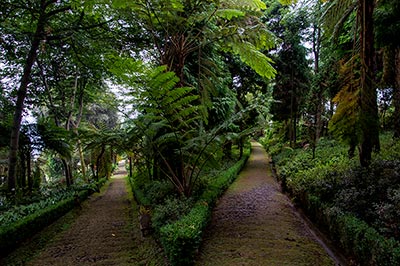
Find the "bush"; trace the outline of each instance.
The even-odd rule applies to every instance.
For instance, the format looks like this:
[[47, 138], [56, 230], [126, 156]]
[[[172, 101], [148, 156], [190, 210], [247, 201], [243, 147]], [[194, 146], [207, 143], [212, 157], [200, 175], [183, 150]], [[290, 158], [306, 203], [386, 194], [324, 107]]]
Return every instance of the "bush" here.
[[382, 236], [374, 229], [370, 227], [364, 222], [350, 215], [342, 215], [337, 218], [340, 240], [342, 246], [352, 253], [362, 265], [378, 265], [383, 266], [400, 265], [400, 246], [398, 242], [393, 239], [387, 239]]
[[[0, 227], [0, 250], [5, 253], [11, 250], [17, 246], [21, 241], [33, 235], [37, 232], [50, 224], [65, 214], [69, 211], [76, 206], [76, 201], [75, 197], [70, 197], [70, 198], [62, 200], [58, 202], [43, 209], [38, 209], [33, 213], [13, 223], [5, 224]], [[89, 194], [87, 190], [81, 191], [78, 195], [81, 200], [85, 200]]]
[[185, 198], [183, 199], [171, 198], [167, 198], [164, 203], [156, 206], [154, 210], [154, 214], [152, 217], [152, 225], [156, 232], [159, 233], [162, 226], [164, 226], [174, 222], [178, 220], [188, 213], [193, 205], [190, 199]]
[[400, 265], [400, 245], [398, 241], [400, 237], [400, 226], [398, 222], [400, 215], [400, 161], [396, 157], [399, 153], [397, 149], [400, 142], [394, 143], [390, 140], [390, 145], [383, 141], [382, 146], [387, 148], [384, 153], [376, 156], [368, 169], [364, 169], [358, 166], [357, 158], [351, 160], [347, 158], [346, 148], [333, 141], [323, 140], [316, 150], [316, 157], [313, 158], [310, 150], [299, 149], [295, 150], [284, 148], [281, 153], [274, 157], [278, 170], [280, 180], [287, 186], [287, 190], [291, 195], [306, 211], [309, 216], [329, 232], [330, 236], [340, 244], [350, 256], [354, 256], [362, 265]]
[[203, 233], [209, 221], [212, 209], [217, 200], [235, 179], [245, 164], [251, 151], [248, 149], [242, 159], [235, 164], [216, 178], [211, 181], [208, 187], [188, 214], [184, 216], [179, 220], [161, 227], [160, 232], [161, 243], [172, 265], [192, 265], [196, 254], [201, 242]]
[[189, 214], [185, 216], [177, 222], [169, 224], [161, 228], [161, 242], [168, 257], [172, 265], [192, 265], [194, 259], [201, 242], [203, 232], [209, 221], [211, 210], [205, 202], [200, 202], [191, 210]]
[[[73, 189], [59, 188], [56, 189], [42, 188], [39, 195], [35, 195], [30, 198], [25, 199], [26, 202], [34, 202], [27, 205], [14, 206], [0, 214], [0, 250], [5, 253], [6, 253], [16, 247], [22, 241], [30, 237], [62, 216], [75, 207], [78, 203], [84, 200], [106, 182], [105, 178], [96, 183], [85, 184], [79, 187], [74, 187]], [[77, 203], [77, 197], [79, 198]]]
[[150, 182], [145, 180], [148, 178], [141, 174], [137, 174], [133, 177], [129, 178], [129, 182], [136, 201], [141, 205], [146, 206], [150, 206], [154, 208], [157, 205], [161, 204], [166, 198], [166, 197], [174, 194], [174, 188], [172, 184], [167, 180], [155, 180]]

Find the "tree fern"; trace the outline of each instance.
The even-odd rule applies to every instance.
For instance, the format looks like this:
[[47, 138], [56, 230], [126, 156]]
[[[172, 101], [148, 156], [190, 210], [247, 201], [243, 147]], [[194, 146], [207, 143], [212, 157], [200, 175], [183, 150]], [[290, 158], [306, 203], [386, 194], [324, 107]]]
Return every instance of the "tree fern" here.
[[354, 71], [359, 63], [358, 56], [355, 56], [347, 62], [341, 61], [340, 75], [339, 77], [341, 81], [341, 89], [338, 94], [334, 97], [333, 101], [337, 106], [336, 110], [329, 123], [329, 130], [337, 137], [351, 146], [352, 150], [360, 142], [361, 138], [360, 115], [360, 102], [361, 80], [359, 72], [355, 73]]
[[239, 55], [240, 59], [246, 64], [250, 66], [253, 70], [261, 76], [269, 79], [275, 76], [276, 70], [271, 66], [272, 60], [256, 49], [255, 50], [255, 46], [247, 42], [232, 42], [229, 47], [231, 51], [235, 54]]

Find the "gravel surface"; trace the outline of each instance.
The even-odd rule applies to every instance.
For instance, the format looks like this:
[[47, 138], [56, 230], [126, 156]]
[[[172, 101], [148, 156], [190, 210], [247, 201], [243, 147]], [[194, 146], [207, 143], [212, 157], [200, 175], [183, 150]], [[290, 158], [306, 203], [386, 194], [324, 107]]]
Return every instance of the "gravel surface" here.
[[297, 213], [290, 200], [281, 192], [278, 184], [271, 174], [267, 155], [259, 143], [252, 143], [252, 155], [237, 180], [228, 190], [218, 203], [213, 213], [212, 221], [205, 235], [196, 265], [266, 265], [270, 266], [275, 265], [337, 265], [334, 259], [330, 257], [315, 235]]

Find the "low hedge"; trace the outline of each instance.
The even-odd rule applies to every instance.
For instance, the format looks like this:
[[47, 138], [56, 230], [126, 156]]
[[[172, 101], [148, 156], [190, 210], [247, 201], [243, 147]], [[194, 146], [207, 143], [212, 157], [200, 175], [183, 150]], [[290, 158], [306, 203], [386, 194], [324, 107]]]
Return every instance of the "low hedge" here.
[[79, 196], [79, 202], [86, 200], [88, 196], [99, 190], [107, 181], [107, 178], [100, 178], [97, 182], [81, 187], [77, 195], [59, 201], [53, 205], [38, 210], [20, 219], [15, 222], [3, 225], [0, 225], [0, 245], [1, 255], [5, 255], [18, 246], [21, 242], [37, 233], [38, 232], [58, 219], [78, 205], [76, 197]]
[[169, 260], [172, 265], [192, 265], [194, 261], [197, 251], [201, 243], [203, 233], [211, 217], [212, 208], [215, 204], [217, 200], [236, 178], [238, 174], [245, 164], [249, 156], [250, 152], [248, 150], [240, 161], [230, 168], [220, 177], [216, 179], [211, 183], [192, 209], [188, 214], [181, 219], [171, 224], [167, 224], [161, 228], [160, 233], [161, 243], [167, 255]]
[[[56, 220], [65, 214], [76, 206], [76, 201], [75, 197], [71, 197], [60, 201], [55, 204], [31, 214], [20, 220], [12, 224], [9, 224], [5, 226], [0, 226], [0, 250], [5, 253], [9, 252], [17, 246], [22, 241], [32, 236], [36, 233]], [[84, 190], [77, 193], [81, 201], [86, 199], [89, 194], [89, 190]]]
[[351, 215], [342, 215], [335, 218], [336, 222], [339, 239], [342, 246], [346, 247], [346, 250], [351, 250], [359, 262], [363, 265], [377, 265], [381, 266], [400, 265], [400, 247], [398, 242], [393, 239], [387, 239], [382, 236], [374, 229], [370, 227], [364, 222]]
[[172, 265], [191, 265], [197, 252], [198, 247], [200, 246], [203, 232], [207, 225], [211, 215], [211, 208], [204, 202], [202, 203], [197, 203], [188, 214], [181, 219], [173, 223], [163, 226], [160, 233], [161, 237], [161, 243]]
[[353, 257], [362, 265], [376, 265], [383, 266], [400, 265], [400, 243], [392, 238], [388, 239], [381, 235], [373, 228], [363, 221], [350, 214], [344, 213], [334, 207], [330, 207], [322, 203], [318, 197], [313, 195], [304, 194], [300, 198], [304, 199], [300, 204], [304, 207], [308, 215], [323, 228], [327, 230], [332, 240], [340, 245], [348, 256]]
[[[359, 167], [356, 158], [349, 160], [347, 156], [347, 147], [330, 140], [320, 141], [314, 158], [311, 150], [283, 148], [274, 158], [277, 168], [278, 176], [283, 186], [286, 185], [285, 190], [304, 210], [308, 216], [338, 244], [342, 247], [346, 255], [355, 260], [361, 265], [400, 265], [400, 242], [394, 238], [395, 234], [381, 235], [384, 230], [384, 220], [379, 223], [374, 223], [373, 210], [372, 206], [378, 206], [382, 203], [387, 203], [381, 206], [390, 206], [391, 202], [387, 201], [388, 188], [398, 188], [398, 171], [400, 167], [398, 162], [380, 158], [373, 161], [368, 171]], [[382, 142], [387, 146], [387, 150], [391, 150], [390, 146], [399, 147], [390, 142]]]

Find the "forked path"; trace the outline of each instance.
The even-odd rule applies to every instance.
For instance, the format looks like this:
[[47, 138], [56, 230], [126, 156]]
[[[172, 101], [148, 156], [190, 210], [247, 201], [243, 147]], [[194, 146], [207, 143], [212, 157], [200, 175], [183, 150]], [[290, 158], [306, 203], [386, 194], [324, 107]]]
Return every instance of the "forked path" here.
[[[106, 191], [99, 195], [93, 197], [83, 204], [82, 209], [76, 219], [69, 225], [67, 229], [56, 235], [41, 251], [37, 252], [29, 262], [18, 263], [18, 265], [41, 266], [85, 266], [90, 265], [103, 266], [144, 265], [164, 265], [165, 261], [159, 251], [157, 246], [150, 238], [143, 239], [141, 236], [137, 216], [137, 209], [131, 200], [130, 195], [127, 191], [127, 185], [124, 177], [126, 173], [120, 172], [113, 176]], [[61, 218], [57, 223], [63, 222]]]
[[245, 167], [238, 178], [219, 201], [214, 211], [210, 227], [205, 236], [196, 265], [202, 266], [207, 265], [231, 266], [236, 265], [255, 265], [275, 266], [289, 265], [293, 266], [306, 265], [316, 266], [321, 265], [339, 265], [338, 261], [331, 252], [313, 232], [296, 211], [289, 199], [279, 191], [279, 187], [270, 170], [267, 154], [259, 143], [252, 142], [252, 153]]

